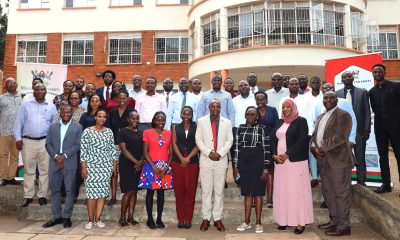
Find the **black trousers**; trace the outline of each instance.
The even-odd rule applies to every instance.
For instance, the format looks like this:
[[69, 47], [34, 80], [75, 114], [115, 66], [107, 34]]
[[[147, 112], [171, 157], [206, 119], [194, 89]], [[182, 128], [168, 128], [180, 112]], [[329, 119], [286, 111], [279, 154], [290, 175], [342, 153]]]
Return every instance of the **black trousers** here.
[[365, 184], [366, 178], [366, 163], [365, 156], [366, 146], [366, 142], [363, 138], [361, 133], [357, 133], [356, 136], [356, 144], [354, 147], [354, 154], [356, 158], [355, 166], [356, 166], [357, 179], [357, 183], [360, 184]]
[[387, 185], [391, 183], [391, 179], [389, 163], [388, 150], [389, 140], [393, 149], [395, 157], [397, 161], [399, 175], [400, 173], [400, 117], [393, 117], [391, 118], [387, 118], [375, 119], [374, 127], [376, 140], [379, 156], [379, 161], [381, 170], [381, 174], [383, 183]]

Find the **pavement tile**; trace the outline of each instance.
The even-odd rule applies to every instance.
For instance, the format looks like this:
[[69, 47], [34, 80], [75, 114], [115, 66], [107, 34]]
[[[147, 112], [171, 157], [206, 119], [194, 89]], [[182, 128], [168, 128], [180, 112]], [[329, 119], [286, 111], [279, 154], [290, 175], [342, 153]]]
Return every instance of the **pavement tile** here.
[[165, 230], [159, 229], [154, 230], [150, 229], [144, 224], [140, 224], [133, 226], [131, 225], [128, 227], [121, 228], [121, 227], [115, 232], [115, 236], [141, 236], [158, 237], [162, 236], [164, 234]]
[[292, 232], [285, 232], [273, 233], [269, 232], [265, 233], [265, 232], [261, 234], [251, 233], [244, 233], [232, 234], [228, 234], [225, 236], [225, 240], [275, 240], [279, 239], [292, 240], [318, 240], [320, 239], [317, 234], [316, 234], [312, 232], [304, 232], [304, 233], [300, 235], [296, 235]]
[[46, 234], [38, 234], [33, 238], [29, 240], [80, 240], [84, 238], [86, 236], [82, 235], [64, 235]]
[[29, 225], [18, 230], [17, 232], [20, 233], [27, 233], [46, 234], [56, 234], [61, 231], [64, 231], [64, 228], [62, 224], [57, 225], [53, 227], [47, 228], [43, 228], [42, 225], [46, 222], [42, 221], [36, 221]]
[[134, 240], [185, 240], [188, 238], [184, 238], [170, 237], [138, 237]]
[[30, 239], [35, 236], [35, 234], [31, 234], [17, 233], [0, 233], [0, 239], [15, 240], [26, 240]]
[[[110, 240], [110, 236], [88, 236], [83, 239], [84, 240]], [[132, 240], [136, 238], [134, 237], [118, 236], [113, 236], [112, 239], [115, 240]]]

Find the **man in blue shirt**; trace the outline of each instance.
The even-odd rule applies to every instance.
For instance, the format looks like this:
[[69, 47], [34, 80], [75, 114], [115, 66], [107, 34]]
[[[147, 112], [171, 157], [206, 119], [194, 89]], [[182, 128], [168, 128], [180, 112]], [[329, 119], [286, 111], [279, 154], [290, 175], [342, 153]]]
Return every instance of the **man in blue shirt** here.
[[181, 78], [179, 81], [179, 92], [173, 95], [169, 99], [166, 123], [165, 128], [170, 130], [173, 124], [178, 124], [182, 122], [181, 115], [181, 110], [184, 106], [188, 106], [192, 107], [194, 116], [193, 115], [193, 120], [196, 121], [196, 112], [198, 104], [198, 98], [194, 94], [189, 92], [189, 80], [186, 78]]
[[235, 109], [233, 103], [232, 98], [230, 94], [226, 92], [221, 90], [222, 82], [222, 76], [219, 74], [217, 74], [212, 77], [212, 81], [213, 89], [203, 93], [203, 94], [199, 103], [197, 111], [197, 119], [198, 119], [210, 113], [208, 107], [211, 101], [215, 99], [219, 100], [221, 106], [220, 115], [230, 120], [233, 127], [235, 123]]
[[55, 122], [56, 107], [45, 99], [47, 91], [45, 85], [41, 83], [34, 85], [34, 99], [24, 102], [19, 109], [17, 115], [13, 130], [16, 141], [16, 145], [18, 150], [22, 151], [22, 157], [24, 165], [24, 199], [20, 207], [27, 207], [33, 200], [35, 189], [34, 183], [36, 175], [36, 165], [39, 169], [39, 190], [37, 193], [38, 200], [40, 205], [48, 204], [46, 199], [49, 183], [48, 175], [49, 161], [49, 157], [45, 149], [45, 145], [47, 134], [50, 124]]

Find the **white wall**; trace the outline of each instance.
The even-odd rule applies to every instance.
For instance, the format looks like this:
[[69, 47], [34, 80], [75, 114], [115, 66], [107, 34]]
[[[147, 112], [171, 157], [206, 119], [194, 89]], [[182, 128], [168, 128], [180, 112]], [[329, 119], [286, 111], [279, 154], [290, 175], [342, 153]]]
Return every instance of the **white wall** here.
[[376, 20], [379, 26], [380, 25], [399, 25], [400, 23], [400, 0], [368, 0], [367, 9], [368, 18], [372, 20]]
[[96, 0], [96, 9], [63, 9], [65, 0], [50, 0], [50, 10], [16, 10], [19, 6], [19, 0], [10, 1], [9, 15], [8, 34], [57, 33], [55, 32], [71, 33], [109, 31], [133, 31], [154, 30], [158, 31], [169, 30], [188, 30], [187, 14], [191, 6], [186, 5], [178, 6], [156, 6], [156, 0], [143, 0], [143, 7], [109, 8], [109, 0]]

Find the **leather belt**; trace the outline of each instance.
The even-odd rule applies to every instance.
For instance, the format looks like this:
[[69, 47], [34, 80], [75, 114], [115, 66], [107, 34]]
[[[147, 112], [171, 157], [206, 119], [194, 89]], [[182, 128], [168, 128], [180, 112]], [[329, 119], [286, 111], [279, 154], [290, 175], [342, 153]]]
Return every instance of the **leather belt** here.
[[41, 140], [46, 139], [46, 136], [38, 137], [32, 137], [26, 136], [22, 136], [22, 138], [26, 138], [32, 140]]

